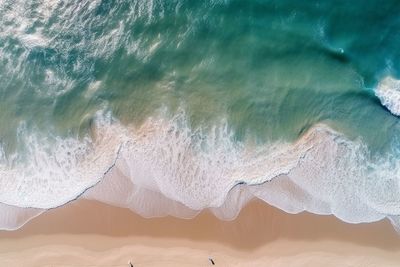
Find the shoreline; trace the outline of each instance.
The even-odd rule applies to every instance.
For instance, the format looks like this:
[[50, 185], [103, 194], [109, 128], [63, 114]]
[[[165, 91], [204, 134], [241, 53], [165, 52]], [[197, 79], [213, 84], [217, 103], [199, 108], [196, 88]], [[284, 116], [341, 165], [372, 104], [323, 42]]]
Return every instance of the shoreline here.
[[208, 257], [212, 257], [217, 265], [240, 266], [250, 262], [255, 266], [265, 266], [266, 261], [278, 264], [296, 264], [292, 266], [317, 266], [329, 256], [329, 266], [342, 264], [349, 259], [358, 266], [367, 259], [371, 266], [391, 266], [400, 261], [400, 237], [395, 231], [388, 220], [373, 223], [349, 224], [340, 221], [332, 216], [313, 215], [305, 212], [295, 215], [285, 213], [260, 201], [252, 201], [245, 207], [234, 221], [221, 221], [207, 211], [203, 212], [194, 219], [181, 219], [169, 217], [146, 219], [128, 210], [89, 200], [79, 200], [57, 209], [51, 210], [29, 222], [19, 230], [9, 232], [0, 230], [0, 262], [4, 262], [11, 266], [20, 266], [26, 264], [30, 266], [127, 266], [129, 259], [143, 266], [209, 266]]
[[[86, 198], [129, 208], [145, 217], [172, 215], [178, 217], [194, 217], [201, 210], [210, 207], [214, 214], [223, 219], [232, 219], [239, 213], [242, 205], [252, 198], [258, 198], [289, 213], [297, 213], [305, 210], [318, 214], [333, 214], [346, 222], [367, 222], [379, 220], [395, 212], [386, 212], [385, 208], [380, 206], [376, 209], [373, 194], [382, 192], [374, 189], [375, 184], [369, 183], [369, 179], [362, 178], [364, 173], [357, 168], [350, 177], [337, 175], [326, 175], [325, 168], [346, 163], [343, 168], [338, 168], [339, 174], [346, 173], [348, 165], [344, 160], [347, 156], [359, 153], [358, 146], [350, 149], [342, 149], [343, 143], [336, 141], [342, 137], [346, 144], [347, 139], [324, 123], [315, 124], [301, 135], [293, 144], [281, 143], [278, 150], [267, 146], [259, 151], [247, 151], [247, 148], [239, 148], [239, 156], [234, 153], [217, 153], [217, 156], [235, 154], [236, 160], [225, 160], [225, 156], [211, 160], [203, 155], [194, 153], [194, 149], [174, 150], [174, 146], [161, 146], [158, 141], [168, 138], [181, 138], [174, 126], [177, 119], [165, 122], [161, 119], [150, 119], [130, 135], [131, 140], [144, 141], [143, 145], [134, 146], [125, 140], [126, 129], [121, 131], [124, 137], [118, 136], [122, 140], [110, 142], [118, 145], [117, 154], [105, 173], [92, 185], [85, 188], [66, 202], [62, 202], [55, 206], [33, 206], [15, 205], [11, 202], [1, 202], [12, 207], [31, 207], [36, 209], [61, 208], [82, 198]], [[58, 199], [60, 195], [54, 194], [61, 188], [48, 188], [52, 192], [50, 197], [40, 192], [41, 200]], [[104, 131], [93, 131], [104, 137], [103, 143], [113, 139]], [[331, 184], [340, 184], [345, 190], [332, 190]], [[365, 183], [360, 197], [357, 190], [358, 183]], [[314, 163], [313, 158], [318, 158], [322, 167]], [[155, 147], [161, 149], [163, 156], [159, 156], [158, 151]], [[157, 125], [163, 123], [167, 125], [157, 129]], [[13, 229], [12, 225], [8, 228], [0, 225], [1, 229]], [[385, 183], [378, 180], [380, 189]], [[113, 133], [113, 127], [104, 127]], [[33, 196], [28, 194], [26, 198], [18, 197], [26, 200]], [[123, 126], [115, 123], [116, 130]], [[181, 140], [184, 144], [189, 135]], [[19, 219], [20, 215], [16, 213], [15, 218]], [[229, 136], [222, 136], [230, 141]], [[362, 196], [365, 191], [367, 196]], [[24, 223], [20, 222], [15, 227]], [[108, 146], [104, 144], [98, 147]]]

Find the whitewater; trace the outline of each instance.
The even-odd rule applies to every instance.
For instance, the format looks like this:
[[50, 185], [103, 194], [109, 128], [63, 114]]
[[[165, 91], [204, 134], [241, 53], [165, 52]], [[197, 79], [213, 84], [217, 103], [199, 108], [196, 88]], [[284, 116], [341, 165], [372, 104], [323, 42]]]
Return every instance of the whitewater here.
[[260, 146], [253, 143], [241, 144], [234, 141], [227, 125], [223, 122], [208, 131], [200, 129], [193, 131], [188, 127], [183, 112], [169, 119], [158, 117], [151, 118], [139, 127], [125, 127], [108, 114], [99, 112], [93, 138], [82, 141], [57, 139], [50, 149], [31, 136], [27, 137], [30, 154], [28, 163], [19, 164], [15, 155], [13, 165], [3, 160], [1, 167], [1, 192], [2, 212], [1, 229], [16, 229], [47, 209], [58, 207], [78, 198], [94, 199], [105, 203], [127, 208], [146, 217], [171, 215], [184, 218], [191, 218], [207, 207], [219, 218], [227, 220], [235, 218], [245, 204], [253, 198], [258, 198], [289, 213], [307, 211], [319, 214], [332, 214], [347, 222], [355, 223], [376, 221], [388, 217], [397, 228], [400, 200], [398, 178], [400, 168], [396, 156], [392, 155], [376, 160], [369, 158], [367, 149], [360, 140], [352, 141], [325, 125], [315, 125], [294, 143], [276, 143]]

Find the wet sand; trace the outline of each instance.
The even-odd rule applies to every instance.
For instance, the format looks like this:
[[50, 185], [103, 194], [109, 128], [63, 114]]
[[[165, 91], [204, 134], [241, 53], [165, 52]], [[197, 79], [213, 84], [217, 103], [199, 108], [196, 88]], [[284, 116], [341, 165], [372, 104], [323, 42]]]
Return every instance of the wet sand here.
[[89, 200], [79, 200], [60, 208], [51, 210], [35, 219], [17, 231], [0, 231], [0, 266], [77, 266], [127, 266], [130, 259], [135, 266], [212, 266], [208, 258], [213, 258], [216, 266], [400, 266], [400, 238], [388, 221], [365, 224], [348, 224], [340, 221], [332, 216], [321, 216], [305, 213], [295, 215], [287, 214], [260, 201], [253, 201], [244, 208], [235, 221], [221, 221], [208, 212], [204, 212], [194, 219], [188, 220], [169, 217], [148, 219], [143, 218], [126, 209], [118, 208]]

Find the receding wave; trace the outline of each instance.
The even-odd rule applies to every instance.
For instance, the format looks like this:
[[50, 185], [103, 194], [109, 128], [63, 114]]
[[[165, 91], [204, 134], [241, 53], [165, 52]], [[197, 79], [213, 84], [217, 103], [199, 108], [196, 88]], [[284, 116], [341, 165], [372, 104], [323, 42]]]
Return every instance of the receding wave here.
[[8, 158], [2, 160], [0, 181], [1, 211], [7, 211], [0, 221], [0, 229], [15, 229], [47, 209], [57, 207], [79, 197], [98, 200], [109, 204], [128, 208], [146, 217], [170, 215], [187, 218], [193, 217], [200, 211], [208, 208], [221, 219], [233, 219], [250, 199], [258, 198], [287, 212], [294, 213], [305, 211], [321, 214], [333, 214], [344, 221], [353, 223], [377, 221], [387, 217], [398, 227], [397, 217], [400, 213], [400, 200], [398, 176], [400, 167], [394, 152], [378, 159], [373, 158], [361, 140], [350, 140], [324, 124], [315, 125], [293, 143], [283, 142], [272, 142], [261, 145], [251, 141], [237, 142], [227, 124], [223, 121], [208, 129], [193, 129], [189, 127], [183, 112], [170, 118], [161, 115], [150, 118], [139, 127], [125, 126], [106, 114], [99, 115], [93, 130], [93, 136], [80, 140], [59, 138], [46, 145], [39, 137], [26, 136], [28, 148], [27, 159], [19, 161], [18, 157], [10, 162]]

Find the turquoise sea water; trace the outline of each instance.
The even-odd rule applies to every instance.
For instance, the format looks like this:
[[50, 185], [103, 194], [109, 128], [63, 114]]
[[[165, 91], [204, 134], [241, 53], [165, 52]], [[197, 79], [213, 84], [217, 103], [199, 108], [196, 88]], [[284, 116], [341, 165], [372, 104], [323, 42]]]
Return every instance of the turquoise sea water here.
[[[215, 127], [224, 127], [231, 143], [222, 149], [207, 145], [203, 152], [214, 155], [236, 154], [236, 145], [246, 147], [249, 142], [261, 149], [272, 144], [293, 144], [316, 125], [324, 125], [341, 135], [348, 142], [361, 143], [363, 159], [353, 160], [354, 173], [344, 169], [342, 174], [337, 175], [343, 166], [336, 163], [331, 177], [347, 180], [344, 173], [357, 178], [361, 167], [362, 177], [379, 171], [379, 176], [370, 175], [363, 185], [367, 189], [374, 179], [382, 179], [383, 188], [370, 194], [378, 199], [387, 184], [392, 188], [391, 197], [373, 206], [378, 215], [388, 215], [377, 207], [387, 201], [392, 209], [388, 214], [394, 216], [400, 215], [397, 166], [399, 119], [383, 106], [374, 91], [385, 77], [400, 77], [400, 4], [396, 1], [295, 1], [291, 0], [269, 1], [102, 1], [98, 0], [82, 1], [37, 0], [21, 1], [0, 0], [0, 109], [1, 179], [0, 202], [17, 206], [46, 208], [64, 203], [46, 199], [46, 194], [69, 192], [64, 200], [74, 198], [96, 182], [114, 160], [112, 154], [92, 179], [86, 177], [94, 171], [85, 169], [100, 165], [86, 165], [88, 144], [91, 148], [100, 113], [123, 128], [144, 126], [149, 118], [164, 117], [164, 124], [183, 114], [185, 123], [178, 123], [176, 137], [184, 132], [188, 136], [181, 154], [192, 156], [190, 149], [197, 151], [195, 132], [201, 131], [200, 139], [207, 139]], [[188, 171], [182, 161], [163, 159], [164, 173], [151, 176], [174, 181], [177, 176], [183, 184], [190, 184], [197, 172]], [[212, 197], [201, 205], [193, 205], [177, 196], [176, 201], [192, 208], [214, 206]], [[72, 192], [66, 190], [65, 179], [74, 183], [81, 178], [86, 180]], [[133, 181], [139, 176], [146, 181], [146, 162], [142, 170], [129, 172]], [[325, 166], [327, 159], [319, 153], [312, 166]], [[219, 176], [211, 176], [195, 184], [197, 189]], [[137, 146], [157, 146], [161, 141], [151, 143], [133, 143]], [[167, 136], [162, 142], [172, 142], [172, 147], [182, 145]], [[169, 197], [169, 189], [151, 188]], [[364, 221], [379, 219], [367, 211]], [[207, 169], [204, 164], [194, 160], [190, 166], [199, 164], [201, 170]], [[47, 175], [33, 174], [36, 165]], [[40, 194], [30, 194], [29, 188], [39, 188]], [[107, 153], [92, 157], [101, 162]], [[162, 178], [166, 169], [172, 170], [167, 178]], [[218, 170], [219, 162], [210, 164]], [[247, 180], [243, 175], [234, 180]], [[235, 168], [230, 165], [222, 173]], [[218, 156], [206, 157], [209, 162]], [[200, 199], [209, 199], [199, 192]], [[28, 167], [29, 172], [18, 173]], [[159, 124], [154, 131], [162, 129]]]

